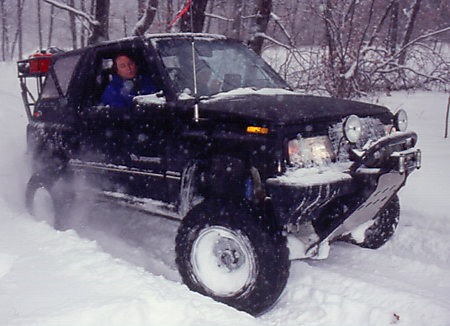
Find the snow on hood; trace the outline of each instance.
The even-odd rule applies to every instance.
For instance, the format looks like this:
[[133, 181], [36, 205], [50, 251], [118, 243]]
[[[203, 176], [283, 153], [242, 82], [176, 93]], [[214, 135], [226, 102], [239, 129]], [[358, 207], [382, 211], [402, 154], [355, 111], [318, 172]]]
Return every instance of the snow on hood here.
[[387, 108], [376, 105], [361, 102], [325, 97], [305, 95], [292, 91], [284, 89], [263, 89], [257, 90], [250, 88], [242, 88], [226, 92], [217, 94], [206, 99], [202, 99], [199, 104], [200, 110], [200, 114], [207, 112], [223, 114], [229, 116], [238, 116], [243, 119], [259, 120], [263, 122], [270, 122], [283, 124], [285, 125], [303, 123], [310, 123], [316, 121], [337, 121], [351, 114], [356, 114], [361, 117], [372, 116], [376, 116], [385, 122], [390, 122], [392, 115]]
[[223, 92], [213, 95], [209, 99], [204, 101], [204, 103], [210, 103], [216, 101], [220, 101], [224, 99], [229, 99], [235, 97], [245, 96], [250, 95], [263, 95], [268, 96], [287, 95], [298, 94], [295, 92], [290, 90], [278, 88], [267, 88], [257, 89], [249, 87], [244, 88], [238, 88], [227, 92]]

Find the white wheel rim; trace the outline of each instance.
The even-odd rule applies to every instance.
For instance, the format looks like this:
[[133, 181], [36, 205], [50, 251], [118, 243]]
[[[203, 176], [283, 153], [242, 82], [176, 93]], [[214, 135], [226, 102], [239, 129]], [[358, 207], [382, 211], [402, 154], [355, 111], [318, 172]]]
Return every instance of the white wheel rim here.
[[34, 195], [32, 209], [34, 217], [39, 221], [44, 221], [53, 226], [55, 219], [55, 211], [54, 202], [52, 197], [48, 190], [43, 187], [39, 187], [36, 191]]
[[246, 236], [238, 232], [219, 226], [211, 226], [202, 230], [193, 245], [191, 253], [191, 263], [193, 268], [193, 272], [197, 280], [203, 287], [216, 296], [229, 297], [241, 293], [245, 293], [251, 289], [255, 279], [257, 271], [255, 258], [250, 241]]

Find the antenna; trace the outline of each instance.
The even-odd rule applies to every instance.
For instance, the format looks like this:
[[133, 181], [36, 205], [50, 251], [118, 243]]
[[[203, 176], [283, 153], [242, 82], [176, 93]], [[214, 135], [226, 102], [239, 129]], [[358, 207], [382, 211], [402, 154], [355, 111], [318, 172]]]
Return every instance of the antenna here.
[[199, 115], [198, 95], [197, 78], [196, 68], [195, 51], [195, 41], [194, 34], [193, 13], [193, 0], [191, 0], [190, 13], [191, 36], [192, 62], [193, 71], [194, 87], [194, 95], [195, 99], [194, 110], [194, 120], [197, 124], [198, 123], [200, 118]]

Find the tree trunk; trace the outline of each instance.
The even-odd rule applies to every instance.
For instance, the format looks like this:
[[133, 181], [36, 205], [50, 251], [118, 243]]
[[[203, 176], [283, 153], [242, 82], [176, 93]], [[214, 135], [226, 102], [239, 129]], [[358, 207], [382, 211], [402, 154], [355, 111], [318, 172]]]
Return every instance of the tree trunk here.
[[243, 4], [243, 0], [235, 0], [234, 5], [234, 9], [235, 17], [233, 23], [232, 29], [233, 33], [233, 37], [236, 39], [240, 39], [241, 26], [242, 20]]
[[[326, 6], [323, 13], [324, 17], [325, 29], [325, 38], [328, 50], [328, 57], [326, 58], [327, 62], [328, 69], [328, 78], [331, 83], [335, 84], [335, 78], [334, 73], [335, 69], [335, 65], [337, 54], [337, 50], [335, 40], [333, 36], [332, 21], [332, 12], [333, 8], [330, 0], [327, 0]], [[329, 92], [333, 97], [333, 92]]]
[[[409, 18], [407, 22], [405, 33], [402, 43], [402, 48], [407, 44], [410, 42], [412, 34], [417, 17], [419, 10], [420, 10], [421, 0], [415, 0], [415, 1], [411, 8], [411, 12]], [[400, 65], [404, 65], [406, 60], [406, 50], [404, 50], [400, 53], [399, 60], [400, 61], [398, 61]]]
[[48, 42], [47, 47], [51, 47], [52, 45], [52, 40], [53, 32], [54, 20], [55, 8], [56, 7], [52, 6], [50, 8], [50, 18], [49, 25], [48, 38]]
[[95, 18], [99, 23], [99, 25], [94, 25], [93, 30], [88, 42], [90, 44], [95, 44], [101, 41], [108, 40], [109, 36], [108, 29], [109, 31], [109, 20], [110, 0], [95, 0]]
[[[83, 47], [86, 45], [86, 31], [82, 24], [81, 26], [80, 35], [80, 46]], [[86, 5], [85, 0], [80, 0], [80, 7], [81, 11], [86, 12]]]
[[127, 26], [128, 24], [126, 15], [123, 15], [123, 20], [122, 18], [123, 24], [123, 36], [126, 37], [128, 36], [128, 31]]
[[[203, 30], [205, 18], [205, 13], [206, 7], [208, 3], [208, 0], [193, 0], [190, 9], [181, 19], [181, 23], [180, 30], [183, 32], [188, 32], [201, 33]], [[193, 17], [191, 25], [191, 23], [191, 13]], [[192, 24], [192, 29], [191, 27]]]
[[155, 18], [156, 12], [158, 5], [158, 0], [148, 0], [146, 1], [140, 0], [138, 5], [139, 15], [139, 19], [133, 31], [133, 35], [138, 36], [144, 35], [153, 22], [154, 18]]
[[38, 29], [38, 33], [39, 49], [41, 49], [43, 48], [43, 44], [42, 27], [42, 19], [41, 4], [41, 0], [37, 0], [37, 11]]
[[253, 35], [249, 41], [249, 47], [253, 49], [257, 54], [261, 54], [263, 42], [264, 42], [264, 38], [260, 34], [265, 34], [267, 30], [272, 8], [272, 0], [259, 0], [257, 8], [256, 19], [253, 30], [254, 30]]
[[389, 44], [390, 54], [392, 55], [396, 52], [398, 39], [398, 29], [399, 23], [398, 25], [399, 1], [395, 1], [392, 7], [391, 16], [391, 24], [390, 29]]
[[[72, 42], [72, 48], [75, 49], [77, 48], [77, 37], [76, 24], [75, 15], [73, 12], [69, 12], [69, 23], [71, 32]], [[68, 4], [73, 8], [74, 8], [75, 2], [74, 4], [74, 0], [69, 0]]]
[[23, 10], [24, 0], [18, 0], [17, 3], [17, 28], [16, 33], [13, 44], [12, 43], [11, 54], [11, 58], [13, 58], [16, 44], [18, 44], [18, 55], [19, 59], [22, 59], [23, 53], [23, 34], [22, 27], [23, 29], [22, 18], [22, 14]]
[[[204, 30], [206, 33], [210, 33], [211, 27], [211, 21], [212, 21], [211, 17], [205, 17], [205, 22], [206, 26], [204, 26]], [[209, 2], [208, 0], [209, 10], [211, 12], [213, 12], [215, 6], [215, 0], [210, 0]]]
[[0, 10], [2, 25], [2, 40], [1, 38], [2, 46], [1, 50], [2, 52], [2, 61], [6, 61], [6, 57], [8, 50], [8, 42], [9, 44], [8, 36], [7, 15], [6, 9], [5, 6], [5, 0], [0, 0]]
[[167, 12], [166, 17], [166, 24], [165, 22], [166, 29], [165, 27], [166, 32], [170, 32], [170, 26], [169, 28], [170, 23], [172, 20], [174, 16], [173, 7], [173, 0], [167, 0], [166, 3], [167, 3], [166, 12]]
[[138, 0], [138, 20], [142, 18], [146, 10], [147, 0]]

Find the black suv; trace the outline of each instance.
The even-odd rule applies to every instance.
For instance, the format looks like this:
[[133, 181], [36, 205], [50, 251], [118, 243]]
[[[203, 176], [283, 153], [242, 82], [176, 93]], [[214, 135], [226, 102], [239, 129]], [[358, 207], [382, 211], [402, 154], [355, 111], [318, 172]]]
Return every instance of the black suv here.
[[[400, 209], [397, 194], [411, 172], [420, 166], [420, 150], [414, 148], [418, 136], [413, 132], [406, 132], [407, 118], [403, 110], [394, 115], [385, 107], [346, 100], [302, 95], [293, 91], [268, 64], [241, 43], [221, 36], [200, 34], [163, 34], [107, 42], [75, 51], [37, 54], [18, 63], [19, 78], [29, 122], [27, 129], [29, 149], [33, 156], [35, 171], [28, 184], [26, 198], [28, 209], [34, 213], [38, 190], [48, 191], [56, 218], [56, 227], [60, 227], [76, 194], [75, 187], [66, 187], [82, 180], [95, 193], [120, 203], [180, 221], [176, 242], [176, 262], [183, 280], [191, 289], [252, 314], [259, 314], [271, 307], [281, 294], [288, 280], [290, 260], [304, 258], [324, 258], [328, 253], [329, 243], [338, 240], [351, 242], [363, 247], [376, 249], [384, 244], [393, 234], [398, 223]], [[134, 97], [132, 108], [116, 108], [100, 104], [102, 92], [111, 79], [112, 60], [119, 53], [127, 53], [136, 59], [141, 71], [157, 85], [158, 93]], [[37, 92], [29, 87], [31, 81], [36, 83]], [[63, 191], [58, 185], [62, 179], [66, 186]]]

